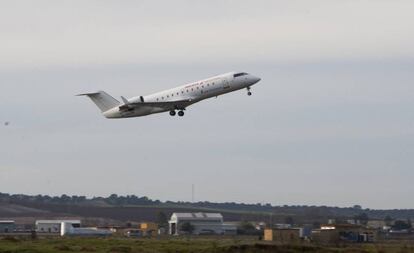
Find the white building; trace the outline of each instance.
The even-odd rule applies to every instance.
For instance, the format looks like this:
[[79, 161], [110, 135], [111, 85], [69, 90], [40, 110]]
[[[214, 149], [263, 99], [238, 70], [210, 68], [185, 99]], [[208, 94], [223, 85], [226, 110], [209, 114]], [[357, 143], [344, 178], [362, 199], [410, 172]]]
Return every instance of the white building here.
[[0, 233], [9, 233], [14, 231], [15, 227], [15, 222], [12, 220], [0, 220]]
[[111, 231], [107, 229], [100, 229], [92, 227], [88, 228], [84, 228], [76, 227], [72, 226], [75, 225], [69, 221], [64, 221], [66, 222], [61, 222], [61, 230], [60, 232], [61, 236], [108, 236], [112, 234], [112, 231]]
[[238, 228], [234, 225], [228, 224], [223, 224], [223, 216], [219, 213], [173, 213], [170, 219], [169, 224], [169, 234], [173, 235], [177, 235], [189, 233], [189, 231], [183, 231], [182, 226], [187, 223], [187, 224], [191, 224], [191, 233], [196, 235], [207, 234], [236, 234]]
[[388, 223], [383, 220], [371, 220], [367, 221], [367, 227], [375, 229], [381, 229], [385, 226], [388, 225], [386, 224]]
[[81, 226], [81, 221], [79, 220], [37, 220], [35, 224], [36, 226], [36, 232], [43, 233], [61, 233], [61, 230], [62, 222], [66, 222], [72, 224], [72, 227], [76, 228]]

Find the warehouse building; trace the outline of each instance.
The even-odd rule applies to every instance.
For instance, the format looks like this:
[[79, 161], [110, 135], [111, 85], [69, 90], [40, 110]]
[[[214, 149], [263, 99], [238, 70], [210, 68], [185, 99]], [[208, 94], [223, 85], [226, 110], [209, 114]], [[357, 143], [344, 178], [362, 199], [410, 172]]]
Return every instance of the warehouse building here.
[[293, 227], [284, 227], [268, 228], [264, 229], [264, 240], [269, 241], [275, 241], [285, 243], [294, 243], [302, 241], [309, 238], [311, 235], [312, 229], [312, 225], [304, 225], [300, 227], [291, 228]]
[[312, 240], [315, 242], [325, 244], [331, 244], [341, 242], [372, 242], [376, 241], [377, 237], [377, 231], [374, 229], [370, 229], [359, 225], [345, 224], [330, 224], [326, 225], [322, 225], [320, 229], [316, 229], [312, 231]]
[[15, 229], [15, 221], [11, 220], [0, 220], [0, 233], [9, 233], [14, 231]]
[[73, 227], [76, 228], [80, 227], [81, 223], [81, 221], [79, 220], [38, 220], [35, 222], [36, 228], [36, 232], [43, 233], [61, 233], [61, 226], [62, 222], [64, 222], [72, 224]]
[[158, 224], [150, 222], [143, 222], [145, 223], [140, 223], [139, 226], [140, 231], [142, 231], [142, 234], [145, 236], [157, 236], [158, 232]]
[[299, 228], [279, 228], [275, 229], [265, 229], [264, 232], [264, 240], [267, 241], [274, 241], [284, 243], [296, 243], [301, 241], [301, 237], [300, 232], [301, 234], [301, 229]]
[[200, 235], [207, 234], [237, 234], [237, 229], [236, 225], [226, 224], [223, 221], [223, 216], [219, 213], [200, 213], [173, 213], [169, 222], [169, 232], [171, 235], [190, 234]]

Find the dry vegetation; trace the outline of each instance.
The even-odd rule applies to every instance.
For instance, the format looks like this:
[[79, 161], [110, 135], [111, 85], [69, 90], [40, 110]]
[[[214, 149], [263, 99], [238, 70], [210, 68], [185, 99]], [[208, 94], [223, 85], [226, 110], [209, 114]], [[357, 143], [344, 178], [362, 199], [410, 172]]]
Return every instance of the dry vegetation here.
[[67, 238], [41, 239], [35, 240], [12, 238], [6, 238], [0, 239], [0, 253], [29, 253], [76, 252], [135, 253], [133, 252], [152, 253], [167, 253], [178, 252], [188, 253], [192, 252], [197, 253], [201, 252], [210, 253], [237, 253], [235, 252], [248, 253], [258, 252], [267, 253], [273, 252], [280, 253], [310, 252], [331, 253], [345, 253], [349, 252], [356, 253], [414, 253], [414, 246], [413, 242], [396, 242], [373, 244], [355, 244], [335, 246], [295, 245], [279, 245], [262, 242], [253, 239], [245, 238], [240, 239], [236, 238], [231, 239], [197, 238], [141, 239], [107, 238]]

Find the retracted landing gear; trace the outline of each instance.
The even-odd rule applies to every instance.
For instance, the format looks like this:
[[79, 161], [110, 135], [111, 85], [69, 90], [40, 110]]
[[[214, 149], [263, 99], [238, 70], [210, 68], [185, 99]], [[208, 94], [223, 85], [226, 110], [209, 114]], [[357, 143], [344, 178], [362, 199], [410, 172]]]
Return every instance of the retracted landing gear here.
[[169, 112], [170, 116], [175, 116], [176, 114], [175, 110], [172, 110]]
[[251, 87], [250, 86], [246, 88], [248, 92], [247, 93], [248, 96], [251, 96], [252, 94], [251, 90], [250, 92]]

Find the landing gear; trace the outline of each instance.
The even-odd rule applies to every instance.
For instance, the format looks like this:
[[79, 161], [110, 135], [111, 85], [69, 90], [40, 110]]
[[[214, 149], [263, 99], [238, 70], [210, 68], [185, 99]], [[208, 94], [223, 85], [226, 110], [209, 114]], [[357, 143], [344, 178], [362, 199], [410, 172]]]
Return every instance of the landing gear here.
[[183, 108], [175, 107], [175, 108], [169, 111], [170, 116], [175, 116], [177, 113], [180, 117], [184, 116], [184, 112], [185, 108]]
[[248, 87], [246, 88], [248, 92], [247, 93], [248, 96], [251, 96], [252, 94], [250, 90], [251, 88], [252, 87]]

